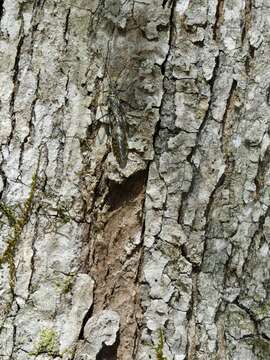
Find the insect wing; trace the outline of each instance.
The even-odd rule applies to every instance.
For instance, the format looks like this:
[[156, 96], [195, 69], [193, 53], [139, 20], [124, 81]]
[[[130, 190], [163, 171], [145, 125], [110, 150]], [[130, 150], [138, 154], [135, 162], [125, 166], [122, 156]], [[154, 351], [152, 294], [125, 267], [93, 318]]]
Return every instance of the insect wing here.
[[125, 167], [127, 163], [128, 153], [127, 132], [125, 119], [123, 110], [119, 101], [116, 97], [111, 97], [109, 101], [110, 103], [111, 128], [112, 136], [112, 149], [115, 157], [121, 168]]

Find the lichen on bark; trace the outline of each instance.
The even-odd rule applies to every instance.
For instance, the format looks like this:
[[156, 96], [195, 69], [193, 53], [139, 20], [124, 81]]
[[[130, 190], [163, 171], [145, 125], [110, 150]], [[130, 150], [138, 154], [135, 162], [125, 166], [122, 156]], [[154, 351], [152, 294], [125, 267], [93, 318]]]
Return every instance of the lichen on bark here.
[[[122, 1], [118, 0], [74, 1], [46, 0], [28, 1], [0, 0], [0, 211], [0, 252], [1, 256], [0, 287], [0, 356], [2, 360], [54, 359], [124, 360], [135, 359], [266, 359], [269, 352], [269, 171], [269, 68], [268, 1], [230, 0], [197, 1], [183, 0]], [[115, 130], [111, 108], [116, 103], [125, 124], [125, 159], [120, 161], [112, 145], [118, 142], [119, 129]]]

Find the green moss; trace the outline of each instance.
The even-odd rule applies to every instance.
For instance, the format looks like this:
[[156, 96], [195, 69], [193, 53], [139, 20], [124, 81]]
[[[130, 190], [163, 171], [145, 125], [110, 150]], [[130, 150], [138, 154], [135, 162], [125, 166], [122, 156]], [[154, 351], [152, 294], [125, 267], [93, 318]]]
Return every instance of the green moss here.
[[56, 286], [65, 294], [70, 293], [71, 290], [73, 285], [75, 276], [76, 276], [76, 273], [69, 273], [66, 278], [60, 281], [59, 279], [56, 283]]
[[74, 275], [64, 281], [63, 288], [63, 292], [66, 294], [70, 292], [71, 291], [74, 280]]
[[247, 340], [247, 344], [248, 343], [253, 347], [253, 351], [258, 357], [258, 359], [269, 359], [270, 353], [270, 345], [269, 341], [259, 337], [255, 337], [257, 338], [249, 339]]
[[25, 201], [20, 207], [20, 211], [17, 215], [11, 207], [3, 203], [0, 203], [0, 211], [7, 217], [10, 227], [10, 231], [7, 242], [7, 246], [4, 252], [0, 257], [0, 267], [5, 263], [7, 263], [9, 267], [9, 276], [10, 288], [14, 290], [15, 282], [15, 264], [14, 259], [16, 246], [20, 238], [24, 227], [27, 223], [29, 219], [31, 212], [33, 201], [37, 180], [37, 170], [36, 173], [32, 178], [31, 187], [28, 198]]
[[62, 203], [63, 204], [58, 204], [60, 205], [56, 208], [58, 209], [53, 209], [57, 211], [57, 215], [60, 220], [61, 218], [62, 223], [65, 223], [63, 224], [70, 222], [71, 219], [69, 215], [69, 211], [66, 205]]
[[[59, 199], [56, 206], [51, 206], [50, 202], [43, 201], [42, 206], [42, 210], [44, 214], [46, 214], [48, 219], [52, 216], [53, 220], [50, 225], [53, 226], [54, 231], [57, 231], [57, 228], [73, 220], [70, 214], [70, 211], [72, 206], [69, 202], [61, 201]], [[47, 201], [49, 199], [48, 192], [44, 193]], [[55, 199], [58, 196], [55, 194], [51, 197]]]
[[257, 317], [261, 318], [269, 316], [270, 310], [270, 299], [263, 304], [261, 304], [255, 308], [252, 309], [254, 313]]
[[66, 348], [63, 352], [59, 354], [60, 357], [64, 357], [65, 355], [69, 358], [67, 359], [73, 359], [75, 356], [76, 349], [76, 345], [71, 345], [70, 347]]
[[38, 355], [44, 353], [46, 353], [51, 356], [58, 355], [58, 346], [59, 348], [58, 342], [58, 338], [57, 334], [54, 330], [49, 328], [50, 329], [44, 329], [40, 332], [39, 336], [39, 340], [33, 352], [31, 352], [31, 355]]
[[167, 359], [164, 355], [163, 351], [164, 347], [164, 337], [162, 329], [159, 329], [159, 339], [158, 343], [155, 347], [156, 359], [159, 360], [167, 360]]
[[16, 222], [16, 217], [14, 211], [9, 207], [2, 202], [0, 202], [0, 211], [5, 215], [8, 220], [10, 226], [13, 226]]

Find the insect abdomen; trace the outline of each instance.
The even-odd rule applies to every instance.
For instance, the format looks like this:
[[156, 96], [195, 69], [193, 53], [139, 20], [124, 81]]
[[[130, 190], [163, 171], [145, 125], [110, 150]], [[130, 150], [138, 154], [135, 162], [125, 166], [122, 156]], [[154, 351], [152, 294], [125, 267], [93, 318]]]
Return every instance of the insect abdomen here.
[[111, 122], [111, 127], [112, 147], [113, 153], [120, 167], [123, 168], [126, 166], [128, 157], [128, 148], [127, 135], [126, 124], [125, 119], [123, 115], [123, 110], [120, 103], [119, 99], [115, 96], [110, 96], [109, 99], [109, 111], [111, 119], [110, 124]]
[[123, 168], [126, 166], [127, 162], [128, 154], [128, 150], [127, 137], [126, 130], [124, 124], [120, 124], [116, 121], [112, 126], [112, 147], [113, 153], [120, 167]]

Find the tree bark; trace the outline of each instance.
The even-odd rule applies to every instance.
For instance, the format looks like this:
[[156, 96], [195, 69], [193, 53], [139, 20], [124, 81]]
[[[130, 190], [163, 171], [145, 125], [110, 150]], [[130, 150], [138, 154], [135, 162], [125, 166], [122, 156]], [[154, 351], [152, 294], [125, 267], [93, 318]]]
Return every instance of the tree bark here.
[[117, 0], [0, 0], [0, 176], [0, 358], [4, 360], [96, 360], [217, 360], [270, 359], [270, 279], [269, 275], [270, 203], [270, 146], [269, 129], [270, 107], [270, 69], [269, 0], [147, 0], [143, 1]]

